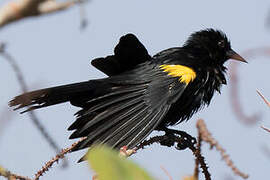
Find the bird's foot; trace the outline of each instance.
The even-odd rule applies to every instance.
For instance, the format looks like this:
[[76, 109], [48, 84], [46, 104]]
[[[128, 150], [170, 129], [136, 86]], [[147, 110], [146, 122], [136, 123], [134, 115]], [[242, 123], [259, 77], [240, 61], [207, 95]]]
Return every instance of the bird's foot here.
[[175, 142], [175, 135], [170, 133], [166, 133], [163, 138], [165, 138], [161, 140], [160, 143], [162, 146], [166, 146], [169, 147], [174, 146]]
[[127, 157], [131, 156], [131, 155], [136, 153], [136, 149], [135, 148], [133, 149], [128, 149], [128, 147], [126, 146], [124, 146], [120, 148], [119, 155], [121, 157]]
[[167, 128], [163, 128], [159, 130], [165, 131], [165, 136], [166, 138], [159, 143], [162, 145], [164, 145], [169, 147], [173, 146], [175, 142], [177, 142], [176, 149], [181, 150], [183, 150], [191, 146], [194, 146], [196, 143], [196, 138], [193, 137], [187, 133], [183, 131], [176, 130]]

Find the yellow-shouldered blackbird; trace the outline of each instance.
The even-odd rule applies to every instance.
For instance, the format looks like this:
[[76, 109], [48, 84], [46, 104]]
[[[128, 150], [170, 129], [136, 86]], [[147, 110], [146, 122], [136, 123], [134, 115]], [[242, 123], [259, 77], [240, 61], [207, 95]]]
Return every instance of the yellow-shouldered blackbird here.
[[150, 134], [154, 130], [166, 130], [168, 126], [173, 125], [188, 119], [203, 106], [209, 104], [215, 91], [219, 92], [222, 84], [226, 84], [224, 62], [230, 59], [246, 62], [243, 58], [231, 49], [230, 43], [226, 36], [223, 32], [212, 29], [206, 29], [192, 34], [182, 47], [171, 48], [160, 52], [152, 57], [148, 54], [147, 50], [133, 34], [128, 34], [120, 38], [119, 42], [115, 48], [114, 55], [92, 60], [92, 65], [110, 77], [43, 89], [25, 93], [16, 97], [10, 102], [10, 106], [17, 106], [17, 108], [29, 107], [24, 112], [69, 101], [73, 105], [83, 108], [76, 113], [77, 119], [69, 128], [69, 130], [75, 130], [69, 138], [88, 137], [78, 145], [75, 150], [83, 149], [97, 143], [105, 143], [115, 148], [119, 148], [126, 146], [133, 148]]

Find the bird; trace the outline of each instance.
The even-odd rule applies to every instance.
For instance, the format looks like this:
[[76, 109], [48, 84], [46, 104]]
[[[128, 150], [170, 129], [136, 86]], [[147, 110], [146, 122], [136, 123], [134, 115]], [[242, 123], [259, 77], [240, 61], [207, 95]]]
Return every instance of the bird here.
[[227, 69], [224, 64], [230, 59], [242, 62], [248, 62], [231, 48], [231, 43], [223, 31], [210, 28], [192, 33], [182, 46], [170, 48], [162, 51], [153, 56], [150, 55], [145, 47], [134, 34], [129, 33], [121, 37], [114, 50], [114, 54], [109, 56], [95, 59], [90, 62], [93, 66], [104, 73], [107, 77], [99, 79], [93, 79], [88, 81], [53, 87], [27, 92], [17, 96], [10, 101], [8, 105], [17, 107], [14, 110], [26, 108], [22, 113], [45, 107], [67, 102], [69, 102], [73, 105], [82, 108], [75, 114], [76, 119], [67, 130], [73, 131], [69, 139], [87, 137], [83, 141], [76, 145], [73, 151], [91, 147], [96, 144], [105, 144], [115, 149], [119, 149], [124, 146], [132, 149], [146, 138], [154, 130], [169, 132], [169, 127], [190, 119], [192, 115], [205, 106], [209, 105], [213, 96], [216, 92], [220, 92], [222, 86], [227, 84], [225, 76]]

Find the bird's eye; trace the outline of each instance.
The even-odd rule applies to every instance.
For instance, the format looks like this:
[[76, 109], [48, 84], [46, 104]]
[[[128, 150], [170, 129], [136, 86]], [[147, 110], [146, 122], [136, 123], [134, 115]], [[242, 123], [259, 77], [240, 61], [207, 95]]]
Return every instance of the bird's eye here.
[[218, 42], [218, 46], [222, 48], [226, 47], [225, 46], [225, 42], [226, 41], [222, 40]]

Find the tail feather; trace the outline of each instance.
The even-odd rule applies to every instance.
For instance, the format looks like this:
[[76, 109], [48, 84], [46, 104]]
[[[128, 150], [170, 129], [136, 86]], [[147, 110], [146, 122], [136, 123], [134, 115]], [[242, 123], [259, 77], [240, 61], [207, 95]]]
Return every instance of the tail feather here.
[[72, 101], [72, 99], [81, 98], [85, 97], [90, 98], [89, 95], [91, 95], [95, 94], [95, 90], [97, 86], [99, 83], [95, 81], [87, 81], [85, 82], [78, 83], [48, 88], [34, 91], [25, 93], [21, 95], [17, 96], [12, 100], [9, 102], [9, 106], [17, 106], [14, 110], [20, 109], [25, 107], [29, 107], [24, 111], [22, 113], [36, 109], [49, 106], [69, 101]]
[[[134, 147], [140, 142], [156, 128], [168, 110], [170, 105], [166, 104], [167, 96], [163, 93], [162, 88], [156, 89], [154, 90], [161, 93], [153, 93], [151, 88], [149, 90], [149, 82], [137, 82], [129, 83], [125, 81], [112, 81], [109, 79], [104, 79], [100, 80], [93, 80], [85, 82], [43, 89], [26, 93], [15, 97], [10, 103], [11, 106], [17, 106], [17, 109], [28, 107], [24, 112], [68, 101], [78, 106], [83, 108], [75, 114], [77, 118], [75, 122], [67, 129], [74, 130], [70, 137], [71, 138], [87, 137], [88, 138], [81, 142], [71, 151], [79, 150], [85, 148], [90, 147], [94, 144], [104, 143], [114, 148], [119, 149], [126, 145], [130, 148]], [[155, 99], [160, 96], [159, 100]]]

